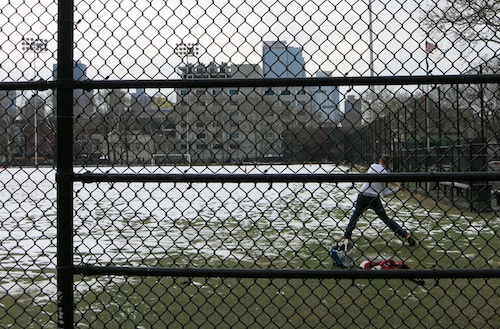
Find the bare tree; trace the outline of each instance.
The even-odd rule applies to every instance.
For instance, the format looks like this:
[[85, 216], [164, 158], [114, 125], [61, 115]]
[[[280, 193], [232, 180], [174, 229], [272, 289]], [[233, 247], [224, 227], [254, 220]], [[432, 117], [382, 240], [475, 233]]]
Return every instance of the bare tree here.
[[[112, 163], [117, 161], [119, 159], [123, 160], [123, 151], [128, 152], [127, 137], [131, 116], [128, 110], [128, 98], [124, 90], [102, 90], [96, 99], [96, 103], [97, 113], [101, 116], [102, 120], [100, 124], [100, 130], [103, 135], [106, 145], [106, 156]], [[128, 153], [124, 155], [128, 156]]]
[[11, 133], [12, 133], [11, 127], [14, 121], [15, 117], [15, 109], [14, 104], [16, 96], [16, 91], [1, 91], [0, 94], [0, 161], [5, 162], [3, 161], [11, 160], [10, 156], [12, 151], [9, 147], [13, 140]]
[[[467, 87], [461, 94], [467, 103], [468, 107], [473, 112], [474, 121], [470, 123], [475, 133], [483, 136], [488, 140], [496, 143], [500, 143], [500, 127], [499, 123], [500, 111], [500, 84], [494, 83], [486, 84], [474, 84]], [[472, 69], [467, 73], [474, 74], [498, 74], [500, 65], [500, 59], [493, 58]]]
[[436, 2], [431, 2], [431, 5], [423, 9], [421, 13], [421, 25], [431, 38], [436, 41], [446, 39], [451, 42], [454, 48], [466, 50], [472, 50], [471, 46], [479, 44], [489, 44], [500, 45], [500, 11], [500, 2], [497, 0], [439, 0]]

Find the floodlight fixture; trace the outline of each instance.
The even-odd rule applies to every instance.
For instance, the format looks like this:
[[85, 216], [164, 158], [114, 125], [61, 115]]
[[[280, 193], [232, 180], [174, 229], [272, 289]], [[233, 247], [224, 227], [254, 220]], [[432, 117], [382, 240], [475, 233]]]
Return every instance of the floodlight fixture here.
[[187, 57], [197, 57], [199, 54], [199, 44], [197, 43], [178, 43], [176, 44], [175, 53], [182, 58]]
[[23, 51], [28, 52], [40, 53], [41, 52], [47, 51], [47, 49], [48, 39], [38, 38], [27, 37], [23, 37], [21, 42], [22, 48]]

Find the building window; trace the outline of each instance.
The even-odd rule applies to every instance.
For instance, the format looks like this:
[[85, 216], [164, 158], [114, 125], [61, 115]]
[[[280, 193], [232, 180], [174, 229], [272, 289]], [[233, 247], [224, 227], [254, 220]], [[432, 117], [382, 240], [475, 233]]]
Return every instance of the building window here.
[[187, 150], [188, 148], [188, 144], [184, 143], [183, 142], [180, 146], [180, 149], [183, 150]]
[[223, 148], [222, 144], [218, 143], [216, 144], [214, 144], [212, 148], [215, 149], [222, 149]]
[[205, 133], [201, 133], [197, 135], [197, 138], [200, 139], [205, 139], [206, 138], [206, 134]]
[[230, 148], [232, 150], [234, 150], [239, 149], [239, 145], [236, 143], [230, 143], [229, 149]]
[[206, 144], [202, 143], [197, 143], [196, 145], [196, 149], [199, 150], [207, 149], [206, 148]]
[[232, 134], [230, 135], [232, 139], [236, 139], [240, 138], [240, 132], [232, 132], [234, 133], [230, 133]]
[[237, 95], [239, 94], [239, 90], [237, 89], [230, 89], [229, 91], [229, 95]]
[[204, 128], [204, 126], [203, 122], [197, 121], [195, 125], [196, 128]]

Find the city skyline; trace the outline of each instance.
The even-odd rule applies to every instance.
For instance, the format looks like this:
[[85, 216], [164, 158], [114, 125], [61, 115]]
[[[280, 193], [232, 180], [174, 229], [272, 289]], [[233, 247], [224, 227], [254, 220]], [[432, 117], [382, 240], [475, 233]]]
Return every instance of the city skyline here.
[[[89, 79], [158, 79], [173, 78], [181, 59], [174, 54], [175, 45], [183, 42], [200, 44], [200, 61], [207, 62], [253, 63], [260, 55], [260, 45], [266, 40], [278, 39], [287, 41], [289, 45], [302, 47], [304, 51], [304, 60], [307, 64], [305, 76], [312, 76], [319, 70], [334, 72], [334, 76], [369, 75], [370, 58], [368, 33], [370, 25], [374, 36], [373, 45], [374, 58], [373, 65], [375, 75], [404, 75], [425, 74], [425, 49], [426, 34], [419, 26], [415, 15], [421, 4], [414, 1], [404, 1], [390, 0], [384, 4], [376, 1], [372, 2], [373, 24], [369, 24], [368, 6], [360, 1], [345, 7], [331, 2], [311, 2], [312, 6], [302, 6], [293, 2], [286, 5], [281, 1], [269, 4], [257, 0], [247, 1], [234, 1], [229, 4], [218, 6], [212, 3], [184, 3], [177, 1], [166, 2], [157, 0], [141, 3], [126, 0], [90, 4], [80, 0], [75, 7], [75, 44], [74, 59], [92, 64], [88, 73]], [[50, 12], [56, 9], [56, 3], [48, 0], [39, 0], [41, 10], [34, 10], [30, 5], [8, 6], [1, 13], [0, 56], [3, 66], [0, 70], [0, 81], [22, 80], [32, 78], [26, 71], [36, 65], [42, 77], [49, 78], [51, 65], [56, 61], [56, 47], [57, 25]], [[431, 59], [435, 74], [454, 74], [460, 71], [460, 61], [464, 55], [443, 40], [439, 40], [439, 48], [447, 52], [434, 52]], [[19, 44], [23, 37], [39, 37], [48, 40], [47, 52], [35, 60], [23, 53]], [[148, 32], [150, 28], [158, 29], [161, 33], [149, 36]], [[219, 20], [216, 25], [212, 18], [217, 16]]]

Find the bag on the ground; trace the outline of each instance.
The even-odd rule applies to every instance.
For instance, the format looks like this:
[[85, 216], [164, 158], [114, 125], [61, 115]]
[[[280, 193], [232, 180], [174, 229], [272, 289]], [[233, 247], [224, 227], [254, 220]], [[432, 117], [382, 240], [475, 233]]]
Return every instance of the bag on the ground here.
[[410, 269], [410, 267], [403, 262], [401, 261], [395, 261], [391, 259], [387, 259], [389, 260], [375, 261], [365, 261], [360, 264], [360, 267], [364, 269], [383, 270], [405, 269]]
[[[363, 261], [360, 265], [361, 269], [376, 270], [392, 270], [409, 269], [411, 268], [402, 261], [395, 261], [391, 259], [386, 260], [378, 261]], [[409, 278], [409, 280], [419, 285], [424, 286], [425, 284], [424, 280], [415, 278]]]
[[356, 248], [353, 242], [349, 239], [345, 239], [344, 241], [335, 245], [330, 248], [330, 255], [333, 261], [335, 266], [345, 267], [349, 268], [354, 266], [354, 257]]

